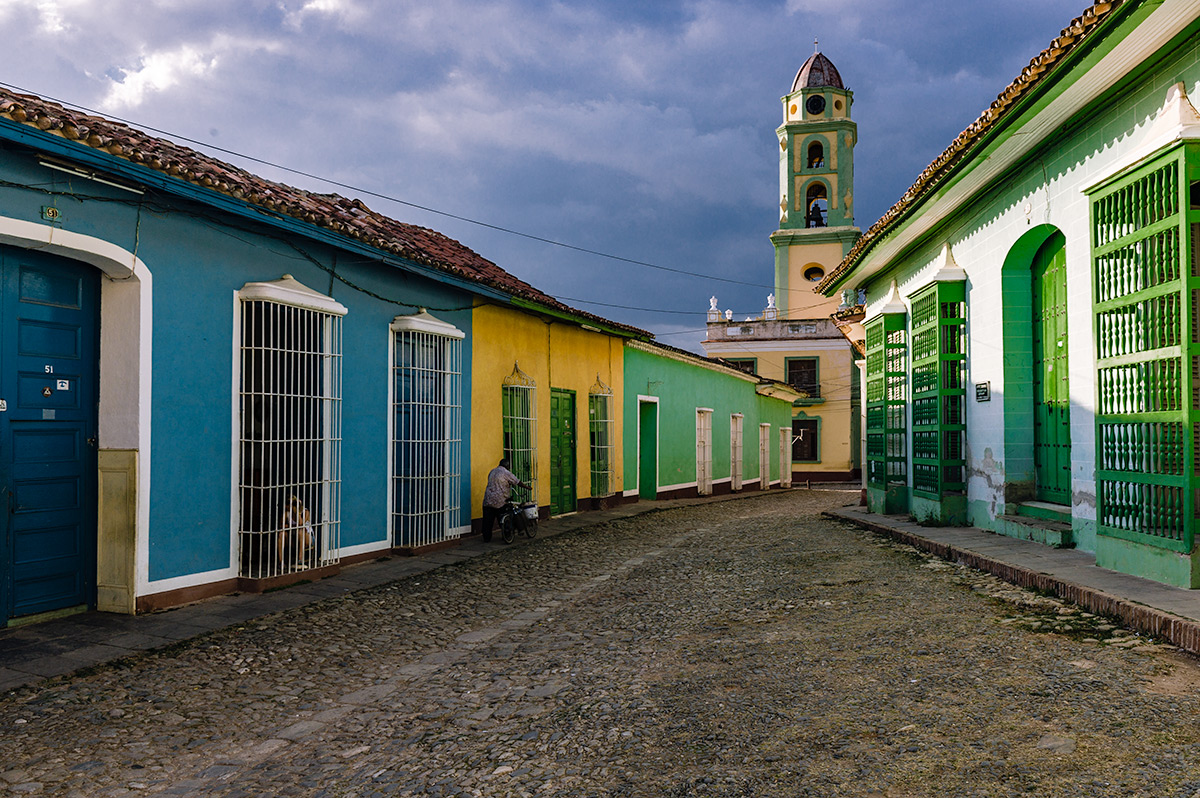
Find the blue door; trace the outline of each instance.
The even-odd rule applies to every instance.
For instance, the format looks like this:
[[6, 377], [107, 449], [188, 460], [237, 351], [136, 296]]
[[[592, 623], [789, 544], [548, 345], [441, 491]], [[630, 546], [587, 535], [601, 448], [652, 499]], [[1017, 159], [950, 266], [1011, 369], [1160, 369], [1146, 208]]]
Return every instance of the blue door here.
[[94, 269], [62, 258], [10, 247], [0, 247], [0, 436], [0, 529], [4, 533], [0, 554], [0, 621], [27, 615], [94, 604], [96, 556], [96, 474], [98, 275]]

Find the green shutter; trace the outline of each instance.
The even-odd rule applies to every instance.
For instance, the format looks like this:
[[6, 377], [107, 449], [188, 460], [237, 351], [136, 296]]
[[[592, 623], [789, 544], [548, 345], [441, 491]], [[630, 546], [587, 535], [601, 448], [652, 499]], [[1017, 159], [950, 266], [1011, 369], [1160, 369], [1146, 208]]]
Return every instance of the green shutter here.
[[912, 327], [913, 493], [936, 501], [951, 493], [965, 492], [965, 283], [960, 281], [934, 283], [912, 296]]
[[[882, 489], [907, 485], [906, 420], [907, 404], [907, 379], [906, 366], [907, 354], [906, 315], [901, 313], [883, 314], [865, 325], [867, 356], [867, 399], [866, 422], [868, 486]], [[894, 512], [907, 510], [889, 501], [889, 511]]]
[[1200, 486], [1200, 467], [1196, 446], [1200, 423], [1200, 274], [1197, 269], [1196, 244], [1200, 228], [1200, 197], [1192, 196], [1200, 179], [1200, 147], [1178, 146], [1130, 174], [1100, 187], [1091, 197], [1094, 334], [1097, 350], [1097, 396], [1096, 433], [1098, 533], [1182, 552], [1191, 552]]

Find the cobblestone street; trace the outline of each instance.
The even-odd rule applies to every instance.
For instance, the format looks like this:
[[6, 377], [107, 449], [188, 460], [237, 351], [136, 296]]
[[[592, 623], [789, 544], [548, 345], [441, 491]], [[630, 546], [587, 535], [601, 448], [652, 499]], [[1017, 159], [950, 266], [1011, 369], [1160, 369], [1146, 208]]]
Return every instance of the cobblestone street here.
[[649, 514], [507, 548], [386, 586], [328, 600], [0, 697], [0, 794], [88, 796], [144, 795], [283, 796], [955, 796], [1200, 796], [1200, 672], [1194, 659], [1063, 604], [820, 516], [821, 510], [854, 501], [858, 492], [795, 491]]

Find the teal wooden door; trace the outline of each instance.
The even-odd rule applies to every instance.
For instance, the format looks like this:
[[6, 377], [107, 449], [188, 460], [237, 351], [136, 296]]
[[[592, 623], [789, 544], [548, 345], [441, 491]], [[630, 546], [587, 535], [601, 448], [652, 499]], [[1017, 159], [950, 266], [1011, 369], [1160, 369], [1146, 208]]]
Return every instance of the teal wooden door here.
[[98, 382], [98, 276], [94, 268], [38, 252], [0, 246], [0, 399], [5, 404], [0, 416], [0, 527], [4, 531], [0, 562], [0, 607], [6, 619], [94, 603], [96, 556], [96, 437]]
[[652, 500], [657, 498], [658, 434], [658, 404], [651, 402], [641, 402], [639, 408], [639, 459], [638, 482], [639, 498]]
[[575, 418], [575, 392], [552, 388], [551, 393], [551, 514], [570, 512], [576, 510], [576, 441]]
[[1061, 233], [1055, 233], [1036, 253], [1032, 268], [1033, 294], [1034, 458], [1038, 500], [1070, 505], [1071, 479], [1070, 395], [1068, 378], [1067, 311], [1065, 255], [1065, 239]]

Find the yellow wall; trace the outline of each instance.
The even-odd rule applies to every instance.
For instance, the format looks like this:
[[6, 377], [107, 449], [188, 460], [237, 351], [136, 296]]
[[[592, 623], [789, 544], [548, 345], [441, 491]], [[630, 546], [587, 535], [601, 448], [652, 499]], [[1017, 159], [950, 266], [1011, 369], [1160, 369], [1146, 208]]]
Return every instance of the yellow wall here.
[[838, 471], [849, 471], [853, 466], [851, 446], [857, 446], [859, 441], [851, 441], [851, 416], [858, 411], [851, 407], [851, 382], [859, 374], [853, 365], [852, 352], [845, 339], [827, 339], [829, 344], [824, 347], [824, 340], [805, 341], [805, 349], [796, 348], [786, 352], [755, 349], [755, 341], [746, 341], [737, 354], [738, 358], [757, 358], [757, 373], [761, 376], [786, 382], [786, 358], [813, 357], [818, 358], [818, 378], [824, 403], [792, 408], [796, 418], [802, 411], [807, 419], [820, 418], [820, 463], [794, 463], [792, 473]]
[[794, 245], [788, 248], [788, 278], [789, 294], [786, 305], [779, 303], [785, 311], [785, 318], [803, 319], [826, 318], [836, 310], [840, 303], [840, 296], [826, 298], [813, 292], [814, 282], [804, 279], [804, 270], [811, 264], [820, 264], [827, 275], [840, 264], [843, 258], [842, 244], [836, 241], [830, 243]]
[[624, 346], [622, 339], [506, 307], [483, 305], [474, 308], [472, 323], [471, 468], [472, 517], [480, 517], [488, 473], [503, 456], [501, 388], [504, 378], [512, 374], [515, 363], [536, 382], [537, 430], [537, 505], [550, 505], [550, 389], [574, 390], [576, 401], [576, 501], [591, 496], [588, 393], [598, 377], [613, 390], [613, 492], [622, 493], [622, 391]]

